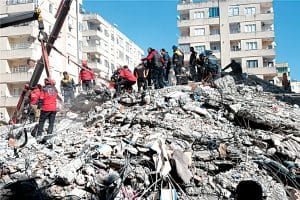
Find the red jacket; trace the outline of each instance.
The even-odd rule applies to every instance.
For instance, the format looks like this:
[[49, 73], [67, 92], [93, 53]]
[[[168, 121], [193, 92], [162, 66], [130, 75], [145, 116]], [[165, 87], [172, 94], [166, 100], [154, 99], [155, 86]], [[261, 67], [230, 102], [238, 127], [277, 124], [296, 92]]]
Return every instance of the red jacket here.
[[36, 88], [32, 90], [30, 94], [30, 104], [32, 105], [36, 105], [40, 97], [41, 91], [39, 88]]
[[79, 76], [79, 80], [85, 81], [88, 80], [95, 80], [95, 75], [92, 69], [87, 69], [89, 70], [82, 69], [80, 72]]
[[138, 79], [127, 69], [122, 69], [121, 71], [120, 69], [119, 75], [120, 77], [126, 79], [130, 81], [135, 81]]
[[43, 89], [40, 96], [40, 100], [42, 100], [42, 111], [56, 111], [57, 109], [57, 100], [58, 92], [55, 86], [51, 85], [46, 85]]

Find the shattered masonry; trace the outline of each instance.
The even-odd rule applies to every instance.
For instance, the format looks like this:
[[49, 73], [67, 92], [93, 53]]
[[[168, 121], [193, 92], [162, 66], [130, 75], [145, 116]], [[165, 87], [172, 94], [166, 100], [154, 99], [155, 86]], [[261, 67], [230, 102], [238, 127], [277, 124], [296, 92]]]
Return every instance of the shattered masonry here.
[[[22, 199], [140, 199], [155, 200], [160, 198], [165, 200], [180, 199], [201, 199], [205, 200], [234, 199], [235, 189], [241, 180], [253, 180], [261, 185], [264, 197], [269, 200], [299, 199], [300, 131], [300, 106], [277, 100], [274, 94], [281, 91], [263, 84], [257, 85], [257, 80], [249, 78], [248, 82], [236, 84], [230, 75], [215, 81], [218, 89], [196, 83], [183, 86], [175, 86], [147, 92], [142, 102], [141, 96], [127, 95], [120, 98], [118, 103], [117, 98], [100, 104], [94, 99], [79, 98], [75, 110], [83, 112], [70, 112], [63, 116], [57, 118], [55, 134], [51, 141], [53, 145], [53, 150], [48, 149], [45, 145], [39, 143], [29, 134], [28, 144], [16, 152], [7, 145], [7, 137], [8, 127], [0, 127], [0, 199], [8, 199], [13, 195], [18, 196], [22, 192]], [[36, 124], [29, 124], [28, 131]]]

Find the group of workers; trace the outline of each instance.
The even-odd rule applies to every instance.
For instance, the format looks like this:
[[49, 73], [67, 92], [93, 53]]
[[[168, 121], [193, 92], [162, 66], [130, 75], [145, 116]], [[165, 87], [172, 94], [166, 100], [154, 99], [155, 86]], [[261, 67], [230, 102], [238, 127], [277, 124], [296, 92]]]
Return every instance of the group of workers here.
[[[116, 90], [115, 97], [119, 96], [124, 91], [132, 91], [132, 86], [137, 83], [138, 92], [145, 91], [147, 87], [153, 85], [155, 89], [162, 88], [169, 85], [174, 85], [178, 84], [178, 77], [185, 73], [184, 64], [184, 53], [175, 45], [172, 47], [173, 51], [172, 59], [165, 49], [161, 49], [160, 53], [156, 50], [149, 47], [147, 57], [141, 59], [142, 63], [135, 67], [133, 73], [126, 65], [117, 69], [113, 74], [110, 81], [113, 82]], [[44, 87], [39, 84], [32, 88], [30, 95], [30, 101], [31, 109], [34, 113], [35, 121], [39, 122], [37, 135], [41, 135], [47, 118], [49, 121], [48, 134], [52, 134], [57, 108], [58, 91], [55, 86], [55, 81], [47, 77], [44, 81]], [[198, 56], [193, 47], [190, 47], [189, 71], [190, 73], [189, 79], [193, 81], [207, 81], [208, 78], [221, 74], [221, 68], [218, 66], [216, 57], [210, 51], [206, 51]], [[91, 89], [95, 86], [95, 74], [92, 69], [87, 66], [87, 61], [82, 61], [82, 68], [79, 74], [79, 83], [76, 85], [74, 80], [67, 72], [63, 72], [63, 77], [60, 83], [61, 94], [64, 98], [64, 104], [67, 106], [71, 106], [75, 97], [76, 86], [81, 86], [83, 91], [87, 91]], [[242, 76], [242, 69], [240, 64], [233, 60], [230, 64], [225, 67], [222, 71], [224, 71], [231, 67], [230, 75], [238, 76]], [[289, 83], [284, 76], [283, 82], [283, 86], [288, 87]]]
[[[58, 99], [62, 101], [59, 96], [59, 92], [55, 86], [56, 85], [56, 81], [50, 78], [44, 78], [44, 86], [38, 84], [33, 88], [31, 90], [29, 98], [30, 100], [30, 106], [31, 110], [34, 115], [34, 121], [38, 122], [38, 127], [37, 131], [36, 136], [41, 136], [44, 128], [45, 121], [48, 119], [49, 121], [49, 125], [47, 130], [47, 134], [51, 135], [53, 131], [54, 123], [57, 110], [57, 101]], [[93, 85], [95, 85], [95, 75], [92, 69], [88, 67], [85, 61], [82, 64], [82, 68], [79, 74], [79, 83], [80, 84], [76, 85], [74, 80], [65, 70], [63, 73], [63, 77], [60, 84], [61, 88], [61, 93], [64, 98], [63, 102], [64, 102], [65, 106], [70, 107], [75, 97], [76, 86], [82, 86], [82, 89], [85, 91], [92, 89]]]

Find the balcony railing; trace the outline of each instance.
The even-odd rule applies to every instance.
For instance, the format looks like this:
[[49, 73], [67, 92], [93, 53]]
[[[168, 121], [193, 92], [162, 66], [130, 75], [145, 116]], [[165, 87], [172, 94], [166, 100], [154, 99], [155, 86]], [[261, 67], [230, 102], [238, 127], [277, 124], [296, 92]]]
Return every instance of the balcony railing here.
[[231, 47], [231, 51], [241, 51], [241, 48], [233, 47]]
[[12, 51], [13, 50], [18, 49], [26, 49], [31, 47], [32, 43], [12, 43], [11, 46]]
[[0, 83], [9, 83], [24, 82], [28, 82], [30, 79], [32, 75], [32, 73], [26, 72], [19, 72], [17, 73], [6, 73], [0, 74]]
[[36, 0], [7, 0], [6, 3], [6, 5], [14, 5], [21, 4], [34, 3], [38, 1]]
[[230, 29], [230, 34], [241, 33], [240, 29]]

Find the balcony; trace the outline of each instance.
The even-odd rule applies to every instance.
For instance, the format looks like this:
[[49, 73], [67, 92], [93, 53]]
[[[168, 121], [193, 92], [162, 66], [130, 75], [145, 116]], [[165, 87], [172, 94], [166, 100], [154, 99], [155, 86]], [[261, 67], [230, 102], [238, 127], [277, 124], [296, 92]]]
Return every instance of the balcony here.
[[248, 73], [248, 74], [263, 75], [276, 75], [276, 68], [274, 67], [260, 67], [256, 68], [250, 68], [244, 69], [242, 70]]
[[21, 47], [21, 49], [3, 50], [0, 55], [0, 59], [9, 59], [26, 58], [38, 58], [41, 54], [42, 53], [35, 48], [28, 48], [22, 49]]
[[10, 83], [23, 82], [27, 82], [31, 79], [32, 73], [24, 72], [20, 72], [16, 73], [6, 73], [0, 74], [0, 83]]
[[9, 0], [7, 1], [6, 2], [6, 6], [4, 6], [0, 7], [0, 13], [4, 13], [8, 14], [21, 12], [32, 11], [35, 9], [35, 0], [27, 0], [19, 1], [13, 0]]
[[39, 32], [37, 26], [29, 25], [27, 26], [13, 26], [0, 29], [0, 35], [3, 36], [14, 36], [25, 35], [29, 35], [35, 37], [37, 37]]
[[0, 103], [1, 101], [0, 106], [1, 107], [16, 107], [17, 104], [19, 100], [19, 96], [16, 96], [12, 97], [0, 97]]
[[[207, 40], [207, 36], [181, 36], [180, 38], [179, 36], [178, 43], [180, 44], [193, 43], [197, 43], [206, 42]], [[218, 36], [213, 36], [216, 37]]]
[[230, 34], [229, 37], [230, 40], [239, 40], [244, 39], [242, 40], [257, 38], [271, 38], [275, 37], [274, 32], [275, 31], [260, 31], [258, 32], [246, 32]]
[[230, 53], [230, 57], [237, 58], [249, 57], [253, 57], [270, 56], [275, 56], [275, 49], [260, 49], [256, 50], [249, 50], [235, 51], [231, 51]]
[[94, 29], [96, 30], [92, 29], [94, 30], [87, 30], [82, 32], [82, 36], [85, 37], [95, 37], [95, 36], [99, 38], [101, 38], [101, 40], [103, 40], [107, 42], [109, 38], [106, 34], [105, 36], [105, 32], [101, 32], [101, 31]]
[[109, 69], [102, 64], [95, 62], [91, 62], [93, 63], [88, 63], [91, 68], [93, 68], [96, 73], [101, 73], [99, 72], [104, 73], [108, 73], [108, 71]]
[[219, 18], [200, 18], [200, 19], [184, 20], [179, 20], [177, 21], [177, 25], [179, 28], [182, 27], [199, 26], [204, 25], [212, 25], [219, 24]]
[[97, 53], [101, 55], [105, 55], [103, 56], [108, 57], [109, 55], [108, 53], [103, 47], [95, 45], [91, 45], [87, 46], [84, 46], [83, 48], [83, 52], [86, 53]]
[[272, 13], [268, 13], [264, 14], [260, 14], [248, 15], [243, 15], [233, 16], [229, 17], [229, 23], [240, 22], [252, 21], [256, 21], [273, 20], [274, 18], [274, 14]]

